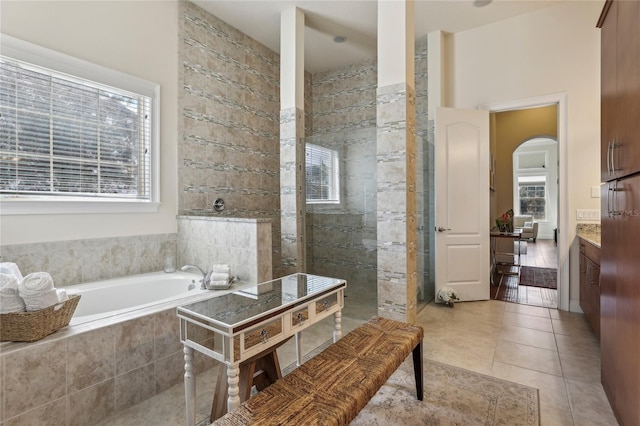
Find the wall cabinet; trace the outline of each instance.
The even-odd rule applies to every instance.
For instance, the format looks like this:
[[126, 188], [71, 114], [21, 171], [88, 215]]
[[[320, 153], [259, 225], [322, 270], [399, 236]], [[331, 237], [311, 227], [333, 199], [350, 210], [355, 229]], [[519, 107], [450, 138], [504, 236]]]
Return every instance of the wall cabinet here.
[[637, 114], [640, 109], [640, 24], [640, 1], [611, 1], [605, 2], [605, 8], [598, 24], [601, 28], [601, 112], [602, 116], [601, 137], [601, 181], [605, 182], [640, 171], [640, 121]]
[[580, 278], [579, 276], [580, 292], [580, 305], [587, 321], [596, 335], [600, 338], [600, 248], [583, 239], [579, 239], [579, 244], [580, 248], [579, 252]]

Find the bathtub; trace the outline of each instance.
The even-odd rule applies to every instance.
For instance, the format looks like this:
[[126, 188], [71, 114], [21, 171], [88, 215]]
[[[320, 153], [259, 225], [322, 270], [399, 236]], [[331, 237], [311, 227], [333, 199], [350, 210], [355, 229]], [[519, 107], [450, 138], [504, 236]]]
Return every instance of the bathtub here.
[[155, 306], [161, 306], [175, 304], [177, 307], [179, 301], [186, 303], [195, 296], [207, 297], [213, 293], [208, 290], [200, 290], [200, 283], [201, 275], [183, 272], [166, 273], [162, 272], [153, 272], [114, 279], [92, 282], [64, 287], [69, 295], [80, 294], [81, 298], [71, 321], [70, 325], [77, 325], [130, 312]]

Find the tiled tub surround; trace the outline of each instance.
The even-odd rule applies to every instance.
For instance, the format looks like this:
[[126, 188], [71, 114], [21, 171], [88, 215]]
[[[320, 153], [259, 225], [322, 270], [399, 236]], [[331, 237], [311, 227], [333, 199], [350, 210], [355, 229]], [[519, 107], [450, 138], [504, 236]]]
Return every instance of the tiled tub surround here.
[[250, 219], [204, 216], [178, 216], [178, 261], [179, 267], [186, 264], [196, 265], [207, 271], [211, 270], [211, 264], [229, 264], [232, 275], [237, 275], [243, 282], [258, 283], [271, 280], [273, 276], [272, 263], [271, 219]]
[[[179, 181], [179, 215], [215, 215], [221, 217], [237, 217], [268, 218], [272, 220], [272, 269], [278, 275], [280, 267], [280, 190], [279, 173], [280, 161], [279, 116], [280, 112], [279, 91], [279, 55], [222, 21], [189, 2], [180, 2], [179, 55], [181, 64], [178, 83], [179, 103], [178, 177]], [[217, 214], [212, 207], [216, 198], [224, 198], [226, 205], [225, 210]]]
[[[69, 426], [94, 424], [103, 419], [128, 408], [180, 382], [183, 376], [183, 353], [179, 338], [179, 326], [175, 307], [138, 317], [124, 316], [66, 328], [38, 342], [30, 343], [0, 343], [0, 426], [64, 425]], [[196, 369], [203, 371], [213, 366], [214, 360], [196, 354]]]
[[16, 262], [24, 276], [33, 272], [45, 271], [50, 273], [56, 286], [60, 287], [93, 281], [115, 278], [162, 270], [166, 255], [176, 256], [177, 234], [148, 235], [48, 242], [0, 246], [1, 262]]

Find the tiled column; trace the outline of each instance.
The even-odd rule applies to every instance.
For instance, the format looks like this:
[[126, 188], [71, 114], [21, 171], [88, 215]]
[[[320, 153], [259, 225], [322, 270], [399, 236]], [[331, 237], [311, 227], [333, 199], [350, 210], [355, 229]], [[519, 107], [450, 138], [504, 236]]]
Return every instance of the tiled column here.
[[298, 8], [290, 8], [281, 13], [280, 92], [281, 107], [280, 118], [280, 179], [282, 275], [298, 272], [305, 272], [306, 246], [305, 235], [306, 194], [304, 134], [304, 14]]
[[416, 319], [417, 292], [416, 285], [417, 272], [416, 255], [416, 167], [414, 57], [413, 0], [378, 2], [378, 65], [377, 114], [377, 190], [378, 314], [388, 318], [412, 322]]

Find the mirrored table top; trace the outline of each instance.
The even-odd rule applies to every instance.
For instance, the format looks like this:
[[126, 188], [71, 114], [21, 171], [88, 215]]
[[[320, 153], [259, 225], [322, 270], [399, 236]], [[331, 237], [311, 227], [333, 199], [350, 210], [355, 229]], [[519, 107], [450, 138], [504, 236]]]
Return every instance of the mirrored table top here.
[[178, 307], [178, 314], [197, 321], [201, 320], [211, 325], [234, 329], [244, 324], [249, 324], [257, 318], [263, 319], [273, 315], [277, 315], [283, 311], [304, 303], [309, 299], [321, 297], [346, 286], [345, 280], [306, 274], [298, 273], [260, 284], [256, 286], [245, 288], [239, 291]]

